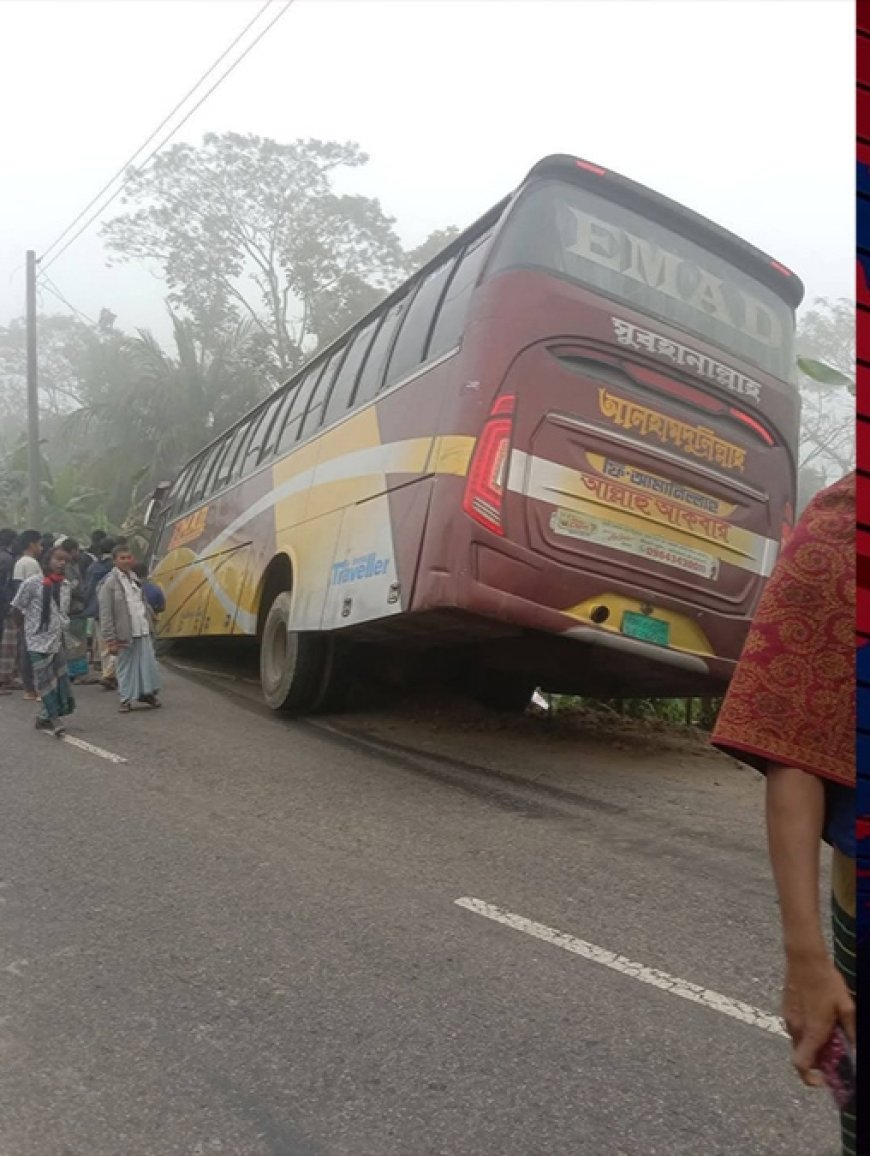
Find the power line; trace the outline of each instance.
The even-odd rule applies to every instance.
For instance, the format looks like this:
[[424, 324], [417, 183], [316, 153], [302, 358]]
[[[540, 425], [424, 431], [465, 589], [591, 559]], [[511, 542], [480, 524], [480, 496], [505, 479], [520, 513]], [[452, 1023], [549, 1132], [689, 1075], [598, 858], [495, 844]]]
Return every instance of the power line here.
[[[159, 142], [135, 169], [128, 171], [120, 185], [83, 223], [41, 271], [42, 276], [122, 192], [132, 177], [139, 174], [167, 142], [173, 137], [216, 90], [232, 73], [296, 1], [286, 0], [275, 17], [267, 24], [183, 117]], [[40, 263], [62, 239], [129, 166], [128, 161], [79, 215], [39, 258]], [[256, 15], [222, 55], [193, 87], [184, 99], [191, 95], [259, 18], [273, 0], [266, 0], [266, 4]], [[133, 159], [153, 139], [184, 101], [182, 100], [134, 154]]]
[[44, 273], [41, 282], [41, 287], [45, 288], [52, 295], [69, 309], [77, 316], [90, 325], [96, 326], [97, 322], [77, 308], [67, 299], [52, 280]]
[[117, 180], [124, 175], [127, 169], [210, 75], [248, 31], [260, 18], [273, 0], [267, 0], [264, 4], [225, 50], [200, 77], [149, 135], [102, 187], [75, 218], [41, 255], [39, 260], [43, 261], [72, 230]]

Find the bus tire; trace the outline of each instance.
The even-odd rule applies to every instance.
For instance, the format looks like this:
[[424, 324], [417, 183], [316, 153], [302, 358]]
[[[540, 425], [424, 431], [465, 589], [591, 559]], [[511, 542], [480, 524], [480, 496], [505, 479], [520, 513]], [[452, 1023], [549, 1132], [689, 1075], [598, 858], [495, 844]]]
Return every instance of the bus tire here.
[[305, 713], [313, 710], [323, 688], [326, 642], [321, 635], [311, 632], [290, 631], [291, 595], [288, 591], [277, 595], [266, 617], [260, 645], [260, 672], [262, 693], [267, 705], [273, 710], [295, 713]]

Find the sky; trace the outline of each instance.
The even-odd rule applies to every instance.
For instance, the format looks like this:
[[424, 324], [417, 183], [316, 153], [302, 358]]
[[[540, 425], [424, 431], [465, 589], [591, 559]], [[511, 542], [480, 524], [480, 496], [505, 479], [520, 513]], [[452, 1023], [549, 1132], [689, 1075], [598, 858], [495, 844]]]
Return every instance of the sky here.
[[[196, 143], [205, 132], [250, 132], [284, 141], [302, 137], [358, 141], [372, 160], [342, 178], [342, 190], [378, 197], [408, 247], [446, 224], [464, 226], [517, 185], [534, 161], [562, 151], [595, 160], [676, 199], [749, 240], [796, 271], [807, 285], [807, 297], [854, 297], [854, 5], [848, 0], [298, 0], [174, 138]], [[0, 5], [0, 107], [4, 108], [0, 190], [0, 325], [23, 313], [25, 249], [45, 250], [255, 14], [262, 0], [4, 0]], [[71, 304], [92, 318], [109, 306], [123, 328], [166, 332], [165, 289], [153, 273], [139, 267], [110, 265], [94, 224], [53, 266], [49, 275]], [[44, 292], [44, 312], [69, 311]]]

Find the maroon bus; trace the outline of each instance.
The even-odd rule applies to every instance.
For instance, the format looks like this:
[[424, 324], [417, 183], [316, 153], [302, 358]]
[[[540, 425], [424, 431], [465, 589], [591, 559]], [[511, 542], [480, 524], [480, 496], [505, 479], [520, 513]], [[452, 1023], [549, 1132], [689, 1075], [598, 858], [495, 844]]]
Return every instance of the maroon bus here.
[[263, 694], [271, 707], [307, 711], [334, 705], [354, 673], [398, 667], [443, 667], [494, 704], [526, 703], [533, 689], [601, 696], [706, 695], [724, 688], [794, 512], [799, 403], [793, 375], [795, 311], [804, 291], [796, 275], [748, 243], [673, 201], [583, 159], [554, 155], [535, 165], [515, 193], [499, 203], [273, 395], [189, 462], [162, 500], [154, 547], [154, 568], [168, 595], [160, 633], [166, 638], [247, 635], [259, 638]]

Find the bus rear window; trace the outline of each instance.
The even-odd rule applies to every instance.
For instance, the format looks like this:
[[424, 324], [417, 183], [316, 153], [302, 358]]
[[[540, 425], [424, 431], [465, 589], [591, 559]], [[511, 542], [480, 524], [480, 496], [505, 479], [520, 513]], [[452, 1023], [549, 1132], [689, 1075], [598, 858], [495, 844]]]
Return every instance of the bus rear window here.
[[764, 285], [713, 252], [703, 248], [673, 230], [605, 198], [567, 182], [551, 181], [533, 185], [517, 204], [504, 228], [488, 274], [519, 266], [543, 267], [628, 305], [639, 312], [667, 321], [785, 380], [793, 380], [794, 313], [789, 305]]

